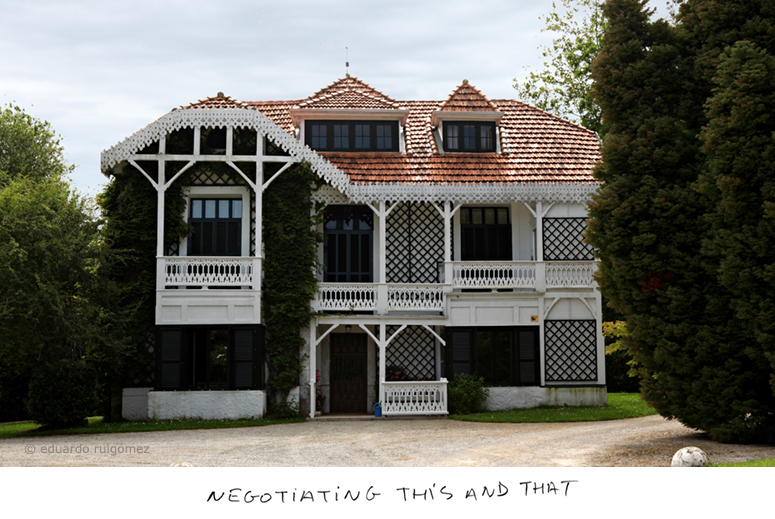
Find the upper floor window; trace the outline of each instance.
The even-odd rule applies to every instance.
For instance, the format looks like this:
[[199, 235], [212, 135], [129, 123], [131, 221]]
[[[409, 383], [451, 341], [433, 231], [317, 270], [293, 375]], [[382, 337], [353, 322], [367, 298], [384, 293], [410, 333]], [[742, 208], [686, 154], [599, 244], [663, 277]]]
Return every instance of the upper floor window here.
[[242, 228], [242, 199], [192, 199], [189, 223], [193, 232], [188, 239], [190, 256], [241, 256]]
[[466, 261], [512, 261], [512, 247], [511, 226], [508, 207], [462, 207], [460, 211], [461, 249], [461, 260]]
[[312, 120], [305, 122], [305, 135], [306, 144], [318, 151], [325, 151], [358, 152], [362, 151], [393, 152], [399, 151], [398, 121], [344, 121]]
[[444, 151], [453, 152], [492, 152], [496, 151], [495, 138], [495, 123], [490, 121], [468, 121], [464, 122], [460, 121], [445, 121], [443, 124], [443, 131]]

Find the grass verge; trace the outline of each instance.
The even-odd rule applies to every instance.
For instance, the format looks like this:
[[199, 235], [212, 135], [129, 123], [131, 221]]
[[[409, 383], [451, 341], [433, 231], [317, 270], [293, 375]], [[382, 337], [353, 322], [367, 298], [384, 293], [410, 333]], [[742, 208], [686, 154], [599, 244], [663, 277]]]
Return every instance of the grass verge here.
[[588, 421], [614, 420], [639, 417], [655, 414], [655, 410], [647, 405], [637, 393], [608, 393], [608, 406], [600, 407], [542, 407], [504, 411], [486, 412], [464, 415], [451, 415], [450, 418], [463, 421], [503, 423], [573, 422]]
[[0, 438], [48, 436], [55, 435], [94, 434], [158, 431], [225, 428], [250, 427], [301, 422], [305, 421], [305, 418], [280, 419], [252, 419], [230, 420], [164, 420], [133, 422], [104, 422], [102, 417], [93, 417], [88, 419], [88, 425], [84, 427], [63, 429], [46, 429], [33, 422], [26, 422], [7, 424], [0, 424]]
[[712, 464], [709, 466], [716, 467], [775, 467], [775, 458], [765, 459], [755, 460], [737, 463], [721, 464]]

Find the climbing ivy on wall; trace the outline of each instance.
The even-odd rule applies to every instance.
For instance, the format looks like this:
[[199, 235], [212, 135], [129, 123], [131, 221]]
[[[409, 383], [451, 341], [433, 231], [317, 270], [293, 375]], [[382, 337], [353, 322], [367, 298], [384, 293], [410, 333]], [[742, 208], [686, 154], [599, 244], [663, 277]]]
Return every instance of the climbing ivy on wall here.
[[263, 208], [264, 276], [262, 293], [263, 307], [263, 321], [266, 327], [265, 353], [268, 370], [269, 410], [286, 401], [290, 389], [298, 385], [304, 357], [299, 352], [306, 342], [300, 335], [301, 330], [308, 326], [313, 316], [310, 303], [317, 291], [317, 280], [315, 273], [319, 265], [317, 257], [318, 244], [322, 241], [322, 234], [314, 230], [321, 217], [323, 207], [313, 204], [311, 197], [316, 187], [316, 178], [307, 163], [301, 163], [279, 176], [267, 189], [263, 196]]
[[[103, 238], [110, 253], [106, 262], [101, 265], [100, 273], [115, 282], [119, 288], [119, 324], [114, 333], [120, 334], [127, 342], [136, 346], [136, 351], [127, 362], [121, 384], [127, 385], [148, 384], [152, 376], [153, 354], [146, 348], [149, 337], [153, 337], [155, 321], [155, 289], [157, 233], [156, 217], [157, 213], [157, 192], [151, 183], [139, 172], [128, 166], [121, 171], [110, 172], [111, 181], [97, 198], [105, 223], [102, 229]], [[165, 194], [165, 251], [189, 232], [184, 220], [185, 200], [182, 192], [188, 178], [185, 173], [169, 187]], [[175, 170], [173, 165], [167, 174], [170, 179]]]

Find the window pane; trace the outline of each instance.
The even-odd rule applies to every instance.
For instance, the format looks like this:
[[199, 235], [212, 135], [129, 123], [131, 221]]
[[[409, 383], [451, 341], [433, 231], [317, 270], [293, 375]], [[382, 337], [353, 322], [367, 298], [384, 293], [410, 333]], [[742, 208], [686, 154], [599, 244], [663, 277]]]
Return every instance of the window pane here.
[[344, 149], [349, 148], [349, 125], [335, 124], [334, 127], [334, 149]]
[[459, 125], [447, 125], [447, 139], [446, 148], [453, 150], [457, 150], [459, 147]]
[[461, 224], [469, 224], [470, 222], [470, 210], [465, 208], [460, 210], [461, 218]]
[[464, 149], [468, 150], [472, 150], [476, 149], [476, 145], [475, 132], [476, 127], [473, 125], [464, 125]]
[[494, 372], [494, 384], [500, 386], [508, 386], [513, 384], [511, 368], [513, 364], [511, 354], [511, 335], [510, 331], [502, 330], [494, 332]]
[[232, 218], [242, 218], [242, 201], [240, 200], [233, 200], [232, 203]]
[[205, 218], [215, 218], [216, 212], [216, 201], [214, 200], [205, 200]]
[[229, 200], [218, 200], [218, 218], [225, 218], [223, 219], [229, 218]]
[[192, 203], [192, 218], [202, 218], [202, 200], [193, 200]]
[[480, 127], [481, 136], [480, 141], [480, 146], [481, 150], [493, 150], [494, 148], [493, 141], [494, 143], [493, 134], [493, 127], [488, 125]]
[[370, 146], [370, 126], [366, 124], [355, 124], [355, 147], [358, 149], [368, 149]]
[[504, 208], [498, 208], [497, 212], [498, 214], [498, 222], [496, 222], [500, 225], [504, 225], [509, 224], [508, 213], [508, 209]]
[[479, 225], [483, 223], [482, 218], [482, 209], [480, 208], [475, 208], [471, 210], [472, 214], [472, 223], [476, 225]]
[[485, 224], [488, 225], [493, 225], [496, 223], [495, 220], [495, 209], [493, 208], [486, 208], [484, 212], [485, 212]]
[[317, 149], [324, 149], [327, 147], [326, 130], [326, 126], [321, 124], [312, 124], [311, 127], [311, 144], [312, 148]]
[[380, 125], [376, 125], [377, 141], [377, 149], [392, 149], [392, 135], [391, 126], [382, 124]]

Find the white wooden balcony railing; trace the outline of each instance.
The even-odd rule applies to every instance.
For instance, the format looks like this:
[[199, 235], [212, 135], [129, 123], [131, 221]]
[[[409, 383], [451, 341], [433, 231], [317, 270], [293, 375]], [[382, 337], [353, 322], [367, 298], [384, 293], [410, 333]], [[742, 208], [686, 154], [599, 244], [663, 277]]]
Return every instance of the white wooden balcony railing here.
[[441, 415], [448, 414], [447, 403], [447, 380], [443, 378], [439, 381], [389, 382], [383, 382], [384, 396], [382, 400], [382, 414], [386, 416], [393, 415], [414, 415], [418, 414], [431, 415]]
[[597, 267], [596, 262], [546, 262], [546, 286], [553, 288], [586, 288], [596, 286], [593, 277]]
[[453, 262], [452, 287], [457, 288], [488, 288], [492, 289], [505, 288], [536, 288], [536, 264], [532, 262], [479, 262]]
[[190, 287], [195, 286], [203, 288], [245, 286], [253, 287], [254, 281], [258, 281], [254, 275], [254, 264], [255, 258], [235, 257], [226, 258], [222, 257], [165, 257], [163, 261], [164, 286]]
[[377, 308], [377, 285], [371, 284], [329, 283], [320, 283], [316, 301], [316, 310], [321, 311], [375, 311]]
[[477, 261], [479, 262], [452, 262], [452, 287], [458, 289], [502, 289], [525, 288], [529, 289], [560, 288], [590, 288], [595, 286], [593, 276], [596, 269], [596, 263], [588, 261], [584, 262], [528, 262], [524, 261], [498, 262]]

